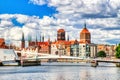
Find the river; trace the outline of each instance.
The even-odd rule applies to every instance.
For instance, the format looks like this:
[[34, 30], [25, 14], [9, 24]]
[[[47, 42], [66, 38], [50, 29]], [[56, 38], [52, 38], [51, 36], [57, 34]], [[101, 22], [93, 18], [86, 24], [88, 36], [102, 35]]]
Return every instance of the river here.
[[115, 66], [114, 64], [106, 63], [107, 64], [102, 63], [97, 67], [90, 67], [92, 66], [81, 64], [83, 65], [73, 65], [75, 63], [71, 63], [72, 65], [65, 65], [68, 63], [64, 63], [60, 64], [56, 63], [52, 65], [52, 63], [48, 63], [47, 65], [43, 64], [41, 65], [43, 66], [31, 66], [27, 67], [15, 66], [10, 66], [0, 67], [0, 80], [120, 80], [120, 68], [116, 67]]

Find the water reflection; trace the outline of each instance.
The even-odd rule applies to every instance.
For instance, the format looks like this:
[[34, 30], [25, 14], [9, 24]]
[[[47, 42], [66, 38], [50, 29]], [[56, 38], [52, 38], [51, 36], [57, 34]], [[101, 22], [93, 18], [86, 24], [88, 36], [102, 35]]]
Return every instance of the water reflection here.
[[102, 66], [94, 68], [95, 67], [85, 66], [41, 66], [25, 67], [0, 67], [0, 80], [120, 80], [120, 68], [115, 67], [111, 67], [110, 65], [110, 68], [107, 64], [107, 67]]

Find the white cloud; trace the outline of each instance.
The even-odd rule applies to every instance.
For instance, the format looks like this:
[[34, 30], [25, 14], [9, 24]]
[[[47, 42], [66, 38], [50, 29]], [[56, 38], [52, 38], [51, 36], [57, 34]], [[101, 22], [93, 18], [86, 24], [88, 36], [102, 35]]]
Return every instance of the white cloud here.
[[1, 27], [5, 26], [6, 27], [12, 26], [13, 25], [11, 21], [5, 20], [1, 20], [0, 25]]
[[13, 16], [14, 15], [5, 14], [1, 14], [0, 17], [0, 19], [7, 20], [11, 19]]
[[34, 4], [38, 4], [38, 2], [40, 6], [41, 5], [47, 4], [47, 0], [32, 0], [28, 1], [31, 3], [32, 1]]
[[110, 0], [109, 2], [110, 6], [114, 9], [120, 8], [120, 0]]
[[18, 14], [18, 16], [16, 13], [16, 20], [20, 23], [24, 23], [28, 22], [29, 18], [28, 16]]
[[[12, 19], [14, 18], [18, 22], [24, 24], [21, 28], [25, 34], [26, 39], [29, 37], [27, 36], [31, 34], [34, 40], [35, 40], [36, 34], [39, 40], [39, 35], [41, 34], [45, 36], [45, 39], [46, 41], [49, 35], [53, 41], [56, 39], [56, 33], [58, 29], [63, 28], [66, 30], [68, 35], [69, 33], [70, 39], [78, 39], [79, 41], [79, 34], [81, 30], [83, 27], [85, 21], [87, 22], [87, 26], [91, 33], [93, 43], [110, 43], [106, 40], [119, 39], [120, 32], [120, 28], [118, 28], [119, 24], [119, 15], [120, 1], [118, 0], [78, 0], [30, 0], [29, 2], [34, 4], [37, 5], [42, 5], [46, 4], [50, 7], [56, 7], [56, 9], [58, 12], [59, 13], [55, 13], [53, 17], [45, 16], [41, 19], [37, 16], [30, 16], [19, 14], [13, 14], [15, 15], [10, 14], [6, 14], [0, 15], [0, 26], [6, 27], [7, 26], [15, 27], [14, 23], [12, 23]], [[11, 36], [15, 39], [19, 39], [21, 38], [20, 34], [21, 34], [20, 30], [15, 28], [12, 28], [12, 31], [10, 32]], [[14, 33], [19, 35], [17, 38], [14, 34]], [[5, 29], [0, 29], [0, 30], [4, 30]], [[16, 32], [13, 31], [16, 30]], [[109, 32], [108, 30], [109, 28]], [[18, 30], [18, 34], [17, 32]], [[112, 30], [113, 29], [115, 30]]]

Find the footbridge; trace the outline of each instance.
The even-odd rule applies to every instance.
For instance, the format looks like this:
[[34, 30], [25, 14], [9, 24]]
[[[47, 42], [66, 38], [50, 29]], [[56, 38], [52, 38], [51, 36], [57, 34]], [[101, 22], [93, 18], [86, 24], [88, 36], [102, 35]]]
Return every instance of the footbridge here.
[[80, 57], [76, 57], [63, 55], [47, 54], [44, 53], [30, 52], [17, 51], [15, 51], [17, 52], [15, 53], [21, 53], [21, 59], [20, 57], [21, 65], [24, 65], [37, 63], [41, 62], [39, 63], [44, 62], [83, 62], [84, 61], [85, 63], [86, 59]]
[[100, 62], [105, 63], [115, 63], [117, 67], [120, 67], [120, 59], [111, 59], [103, 58], [101, 59], [92, 59], [91, 62], [91, 66], [96, 67], [100, 64], [98, 63], [102, 63]]

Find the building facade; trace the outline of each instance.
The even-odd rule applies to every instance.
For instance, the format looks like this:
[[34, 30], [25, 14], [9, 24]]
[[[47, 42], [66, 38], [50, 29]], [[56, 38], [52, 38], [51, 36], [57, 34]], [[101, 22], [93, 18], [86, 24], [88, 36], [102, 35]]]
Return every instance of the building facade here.
[[65, 32], [65, 30], [63, 29], [59, 29], [57, 32], [57, 41], [53, 42], [52, 41], [51, 48], [51, 54], [65, 55], [70, 56], [70, 41], [66, 41], [65, 35], [66, 37]]
[[91, 44], [91, 35], [89, 31], [86, 27], [86, 23], [85, 22], [84, 27], [80, 33], [80, 38], [79, 49], [79, 53], [80, 57], [85, 58], [90, 57], [90, 45], [88, 44]]
[[116, 46], [114, 45], [110, 45], [102, 44], [98, 44], [97, 47], [97, 52], [102, 51], [104, 51], [108, 57], [113, 57], [115, 54], [115, 50]]
[[71, 41], [71, 50], [70, 48], [71, 51], [70, 56], [80, 57], [78, 56], [80, 56], [79, 51], [79, 43], [76, 39], [75, 41]]
[[5, 40], [2, 38], [0, 38], [0, 48], [7, 48], [9, 47], [5, 45]]

